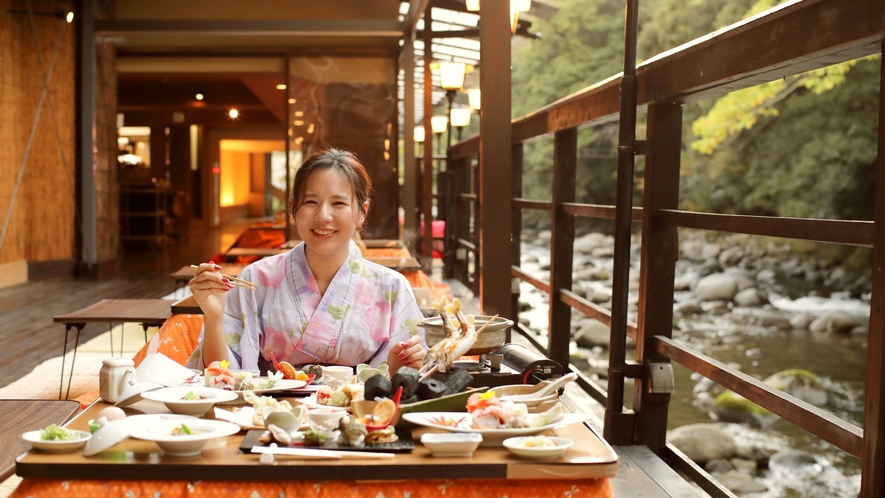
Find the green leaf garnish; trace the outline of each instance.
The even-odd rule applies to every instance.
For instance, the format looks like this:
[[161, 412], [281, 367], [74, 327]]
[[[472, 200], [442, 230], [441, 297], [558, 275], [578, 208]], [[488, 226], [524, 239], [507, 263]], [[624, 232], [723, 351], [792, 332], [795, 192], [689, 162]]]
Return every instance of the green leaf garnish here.
[[193, 434], [192, 430], [186, 425], [187, 424], [182, 423], [180, 429], [182, 433], [189, 435]]
[[186, 395], [185, 398], [185, 400], [195, 400], [196, 398], [196, 397], [193, 391], [189, 391]]
[[61, 427], [56, 424], [53, 424], [41, 430], [41, 439], [48, 441], [68, 441], [77, 439], [73, 433], [66, 429]]

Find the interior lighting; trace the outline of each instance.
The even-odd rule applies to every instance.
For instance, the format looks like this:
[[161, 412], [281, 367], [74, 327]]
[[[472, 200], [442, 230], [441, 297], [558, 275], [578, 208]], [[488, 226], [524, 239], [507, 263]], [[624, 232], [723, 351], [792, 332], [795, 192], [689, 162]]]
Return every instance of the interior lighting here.
[[298, 101], [297, 100], [293, 98], [289, 98], [291, 99], [288, 99], [288, 103], [290, 104], [294, 104]]
[[423, 143], [425, 139], [425, 130], [423, 125], [421, 126], [416, 126], [414, 130], [414, 141], [418, 143]]
[[451, 125], [454, 127], [463, 127], [468, 126], [470, 122], [471, 110], [468, 108], [457, 108], [451, 110], [450, 118], [451, 120]]
[[287, 87], [287, 85], [285, 84], [277, 84], [276, 87], [277, 90], [285, 90]]
[[302, 126], [304, 125], [304, 121], [302, 120], [294, 120], [293, 123], [296, 126]]
[[432, 128], [432, 132], [435, 134], [440, 134], [446, 131], [448, 122], [448, 116], [433, 116], [431, 120]]
[[481, 89], [467, 89], [469, 105], [472, 110], [479, 110], [481, 107]]
[[204, 99], [204, 95], [201, 93], [197, 93], [195, 96], [196, 100], [201, 101]]
[[237, 109], [231, 109], [230, 108], [229, 113], [230, 118], [235, 119], [238, 117], [239, 113]]
[[69, 10], [66, 14], [65, 19], [67, 23], [72, 23], [74, 18], [74, 12], [70, 11]]
[[480, 0], [466, 0], [466, 7], [468, 11], [472, 11], [475, 12], [480, 10]]
[[130, 142], [128, 141], [130, 141], [128, 137], [118, 137], [117, 141], [119, 146], [124, 146]]
[[511, 0], [515, 6], [517, 10], [523, 12], [527, 12], [531, 10], [532, 0]]
[[312, 122], [308, 127], [307, 132], [308, 134], [312, 134], [314, 132], [315, 126]]

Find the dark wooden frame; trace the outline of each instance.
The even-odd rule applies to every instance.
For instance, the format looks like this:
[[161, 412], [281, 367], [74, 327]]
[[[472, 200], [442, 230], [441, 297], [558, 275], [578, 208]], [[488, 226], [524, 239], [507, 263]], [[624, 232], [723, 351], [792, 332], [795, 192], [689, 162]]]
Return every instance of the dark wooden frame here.
[[[571, 293], [571, 257], [562, 261], [561, 247], [573, 244], [574, 234], [563, 234], [562, 215], [612, 219], [622, 226], [643, 221], [643, 244], [638, 325], [628, 324], [612, 340], [632, 336], [637, 340], [637, 364], [628, 364], [616, 355], [610, 356], [610, 368], [620, 368], [626, 377], [637, 378], [633, 412], [613, 410], [630, 419], [633, 443], [646, 445], [699, 483], [712, 496], [733, 496], [664, 440], [668, 397], [647, 392], [643, 364], [675, 360], [817, 435], [863, 461], [861, 498], [885, 496], [885, 405], [885, 382], [885, 287], [885, 203], [877, 201], [873, 222], [748, 216], [690, 212], [677, 210], [681, 103], [721, 96], [727, 93], [829, 65], [885, 51], [885, 4], [879, 0], [809, 0], [785, 5], [662, 54], [636, 67], [634, 110], [648, 113], [648, 142], [618, 143], [635, 154], [647, 154], [643, 207], [601, 206], [570, 202], [556, 186], [553, 201], [521, 198], [521, 189], [514, 188], [512, 210], [537, 209], [551, 212], [555, 221], [550, 283], [530, 276], [520, 269], [518, 260], [513, 260], [510, 275], [551, 295], [550, 331], [547, 346], [536, 344], [552, 358], [567, 358], [567, 342], [556, 334], [566, 334], [571, 307], [608, 324], [625, 318], [625, 310], [607, 311]], [[670, 340], [673, 279], [677, 250], [676, 230], [681, 227], [873, 247], [874, 259], [864, 430]], [[622, 118], [625, 81], [616, 75], [513, 121], [511, 139], [515, 147], [532, 138], [553, 134], [558, 144], [561, 132], [580, 126], [595, 126]], [[878, 199], [885, 198], [885, 103], [880, 103], [879, 153], [876, 190]], [[477, 155], [481, 138], [473, 137], [452, 146], [449, 160], [456, 161]], [[602, 392], [584, 377], [579, 384], [593, 394]], [[613, 298], [626, 299], [626, 287], [615, 285]], [[513, 223], [513, 244], [518, 245], [521, 226]], [[619, 168], [619, 175], [632, 182], [632, 172]], [[567, 176], [556, 167], [554, 175], [557, 180]], [[616, 421], [609, 406], [606, 421]], [[885, 96], [885, 71], [883, 67], [883, 92]], [[459, 246], [472, 249], [464, 240]]]

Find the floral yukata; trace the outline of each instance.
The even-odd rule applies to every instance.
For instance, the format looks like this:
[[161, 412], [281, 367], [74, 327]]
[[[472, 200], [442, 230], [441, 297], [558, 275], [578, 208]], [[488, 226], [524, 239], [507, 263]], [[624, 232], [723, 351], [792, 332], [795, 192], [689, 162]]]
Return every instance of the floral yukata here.
[[[421, 343], [426, 349], [423, 328], [419, 327], [423, 318], [407, 280], [401, 274], [362, 258], [358, 247], [351, 241], [348, 257], [322, 296], [307, 262], [303, 243], [286, 253], [262, 259], [245, 268], [238, 277], [258, 285], [255, 291], [237, 287], [228, 291], [223, 319], [224, 337], [229, 349], [230, 369], [259, 369], [259, 352], [265, 363], [270, 360], [272, 351], [277, 360], [285, 360], [294, 365], [313, 363], [351, 365], [367, 363], [374, 367], [387, 360], [389, 350], [396, 343], [408, 340], [411, 335], [418, 334], [422, 337]], [[202, 368], [201, 348], [205, 326], [200, 335], [200, 344], [188, 360], [188, 367]]]

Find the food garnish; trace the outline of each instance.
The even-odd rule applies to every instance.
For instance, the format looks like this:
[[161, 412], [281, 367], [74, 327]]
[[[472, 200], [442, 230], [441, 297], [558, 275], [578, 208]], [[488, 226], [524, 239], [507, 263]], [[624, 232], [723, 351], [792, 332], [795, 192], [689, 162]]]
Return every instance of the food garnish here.
[[437, 425], [452, 427], [457, 427], [461, 425], [466, 421], [466, 417], [456, 419], [449, 417], [441, 416], [437, 416], [427, 419], [431, 422]]
[[302, 433], [303, 435], [303, 446], [319, 446], [323, 445], [326, 439], [326, 435], [321, 432], [315, 431], [312, 429], [308, 429]]
[[174, 428], [172, 431], [172, 435], [191, 435], [193, 434], [192, 430], [185, 424], [183, 423], [178, 427]]
[[70, 431], [55, 424], [52, 424], [41, 430], [41, 440], [48, 441], [71, 441], [79, 438], [75, 434]]

